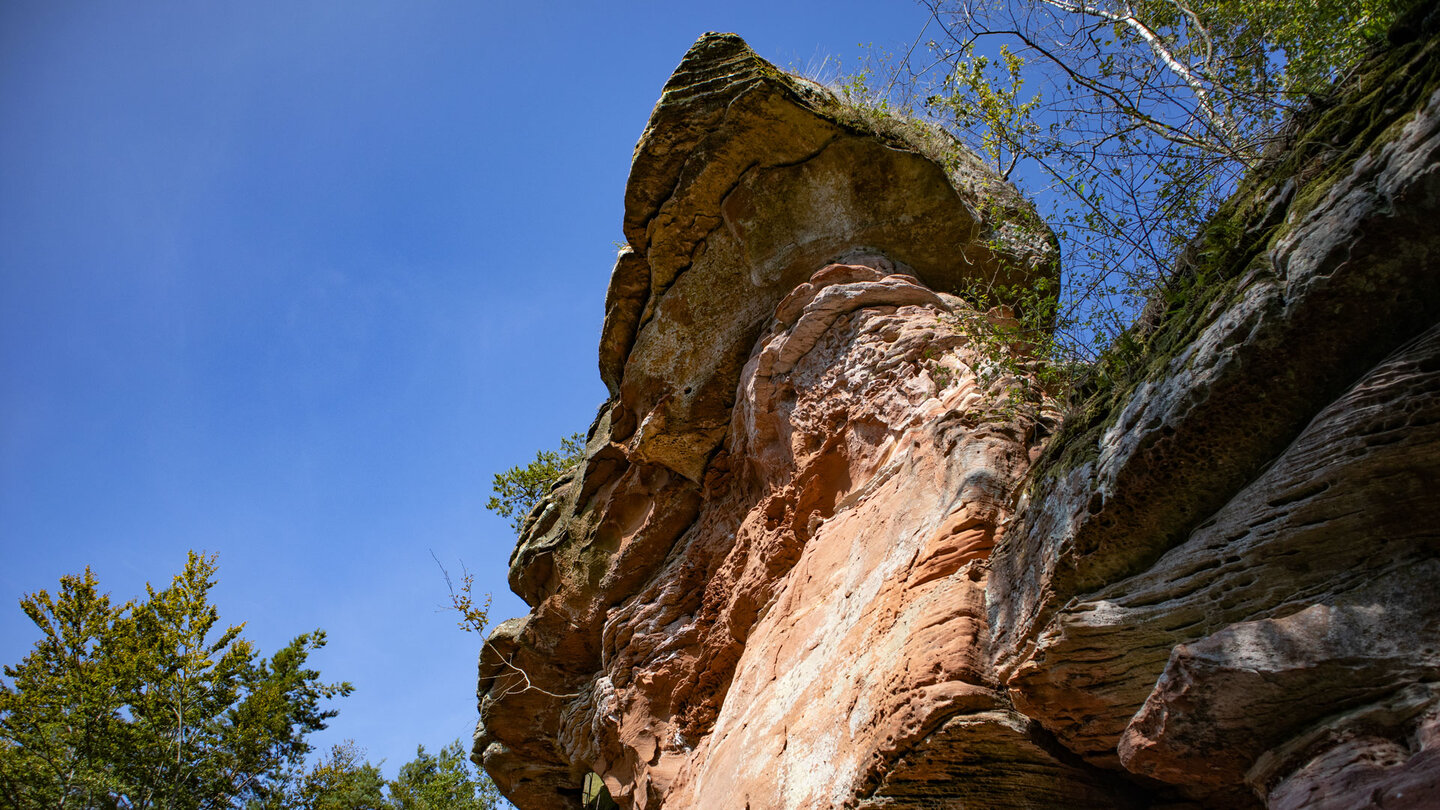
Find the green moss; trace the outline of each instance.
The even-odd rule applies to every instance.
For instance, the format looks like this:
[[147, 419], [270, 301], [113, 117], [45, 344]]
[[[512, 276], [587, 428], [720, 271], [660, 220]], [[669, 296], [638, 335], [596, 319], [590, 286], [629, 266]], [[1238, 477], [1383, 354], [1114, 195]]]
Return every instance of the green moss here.
[[1436, 42], [1430, 41], [1401, 47], [1365, 66], [1339, 91], [1344, 96], [1341, 102], [1312, 114], [1313, 122], [1305, 128], [1304, 137], [1276, 168], [1282, 176], [1293, 176], [1304, 182], [1291, 208], [1302, 214], [1314, 207], [1334, 183], [1365, 153], [1377, 151], [1394, 137], [1412, 119], [1423, 102], [1440, 84], [1440, 61], [1435, 57]]
[[[1372, 54], [1326, 99], [1321, 99], [1292, 123], [1286, 146], [1247, 178], [1180, 258], [1170, 282], [1152, 301], [1138, 324], [1115, 341], [1072, 393], [1065, 422], [1032, 472], [1032, 488], [1097, 458], [1103, 433], [1114, 425], [1131, 394], [1144, 381], [1160, 378], [1171, 361], [1237, 300], [1249, 282], [1273, 272], [1265, 254], [1296, 225], [1365, 154], [1376, 152], [1397, 135], [1440, 84], [1440, 65], [1434, 39], [1418, 39]], [[1288, 205], [1280, 196], [1289, 193]]]

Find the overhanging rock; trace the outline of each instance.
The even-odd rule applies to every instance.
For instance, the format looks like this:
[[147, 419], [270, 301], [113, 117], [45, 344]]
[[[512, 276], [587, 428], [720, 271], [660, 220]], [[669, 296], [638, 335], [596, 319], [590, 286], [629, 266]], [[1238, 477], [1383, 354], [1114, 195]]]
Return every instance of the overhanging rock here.
[[[625, 237], [607, 295], [599, 367], [610, 394], [588, 436], [584, 461], [529, 515], [511, 561], [510, 583], [533, 611], [498, 627], [481, 654], [476, 757], [522, 809], [578, 806], [581, 780], [593, 770], [630, 806], [655, 808], [686, 790], [713, 791], [730, 776], [704, 770], [748, 749], [732, 718], [753, 711], [783, 725], [777, 694], [748, 692], [727, 703], [731, 681], [753, 679], [790, 630], [764, 615], [794, 576], [845, 576], [842, 561], [810, 550], [851, 548], [889, 564], [925, 568], [864, 597], [878, 611], [909, 602], [905, 623], [869, 628], [841, 609], [845, 593], [807, 584], [835, 610], [836, 629], [810, 628], [860, 652], [900, 643], [907, 652], [877, 662], [851, 655], [850, 662], [894, 683], [855, 729], [843, 775], [810, 774], [805, 789], [818, 797], [839, 789], [880, 803], [911, 793], [926, 802], [958, 785], [947, 769], [926, 762], [936, 740], [1011, 752], [1031, 780], [1015, 801], [1046, 796], [1078, 806], [1113, 807], [1113, 794], [1086, 771], [1051, 758], [1034, 724], [1019, 716], [976, 663], [979, 605], [918, 596], [956, 586], [973, 598], [983, 591], [982, 560], [1005, 513], [1004, 492], [1027, 465], [1041, 409], [1038, 400], [1022, 414], [974, 415], [969, 410], [993, 395], [972, 374], [977, 359], [954, 328], [954, 318], [979, 317], [962, 298], [982, 289], [990, 302], [1010, 303], [1005, 289], [1058, 279], [1055, 239], [1019, 194], [949, 136], [924, 125], [852, 106], [818, 84], [778, 71], [732, 34], [706, 34], [695, 43], [671, 77], [637, 146], [626, 192]], [[789, 769], [809, 770], [799, 741], [815, 744], [840, 729], [818, 714], [807, 728], [794, 727]], [[890, 516], [892, 539], [854, 530], [856, 509]], [[943, 673], [922, 669], [934, 638], [950, 646]], [[861, 681], [836, 671], [834, 686], [843, 692]], [[756, 807], [778, 783], [760, 780]], [[710, 758], [695, 751], [718, 729]], [[803, 666], [825, 666], [826, 658], [806, 653]], [[905, 640], [911, 622], [928, 632]], [[959, 501], [946, 482], [965, 482]], [[1007, 765], [982, 777], [1004, 780]]]
[[917, 122], [858, 107], [813, 82], [782, 72], [756, 55], [737, 35], [710, 33], [697, 40], [670, 79], [636, 148], [626, 192], [624, 232], [629, 243], [617, 260], [609, 289], [600, 352], [600, 375], [620, 404], [613, 416], [616, 441], [625, 441], [633, 457], [667, 466], [695, 482], [724, 433], [741, 368], [766, 319], [781, 298], [826, 262], [854, 252], [883, 253], [936, 291], [962, 293], [976, 284], [991, 290], [1059, 277], [1053, 237], [1018, 193], [944, 132]]

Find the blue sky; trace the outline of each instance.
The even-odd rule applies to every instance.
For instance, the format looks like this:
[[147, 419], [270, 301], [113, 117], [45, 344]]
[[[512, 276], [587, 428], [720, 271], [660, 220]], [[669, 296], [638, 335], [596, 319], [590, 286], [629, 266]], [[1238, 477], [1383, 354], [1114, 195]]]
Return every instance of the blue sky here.
[[506, 522], [484, 511], [491, 476], [587, 425], [605, 394], [596, 370], [596, 347], [630, 155], [661, 86], [690, 43], [705, 30], [733, 30], [778, 64], [857, 63], [861, 41], [902, 49], [918, 34], [926, 12], [911, 2], [558, 3], [438, 2], [72, 2], [12, 0], [0, 5], [0, 563], [0, 662], [17, 663], [37, 637], [17, 600], [89, 565], [119, 599], [169, 581], [191, 547], [220, 555], [215, 604], [268, 654], [298, 633], [325, 628], [331, 645], [314, 659], [325, 676], [356, 684], [319, 745], [355, 738], [392, 775], [421, 742], [431, 750], [472, 731], [474, 664], [480, 640], [455, 628], [431, 551], [456, 570], [462, 559], [494, 599], [496, 620], [525, 611], [503, 580], [513, 538]]

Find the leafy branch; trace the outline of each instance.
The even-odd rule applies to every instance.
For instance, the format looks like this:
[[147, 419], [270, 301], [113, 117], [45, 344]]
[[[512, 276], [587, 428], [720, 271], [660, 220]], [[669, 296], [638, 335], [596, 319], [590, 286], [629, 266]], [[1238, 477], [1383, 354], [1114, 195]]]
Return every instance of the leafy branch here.
[[485, 505], [487, 509], [511, 520], [512, 527], [518, 534], [523, 527], [525, 519], [563, 474], [578, 463], [584, 452], [584, 436], [580, 432], [562, 439], [560, 449], [539, 451], [533, 461], [524, 466], [516, 466], [494, 476], [492, 486], [494, 494]]

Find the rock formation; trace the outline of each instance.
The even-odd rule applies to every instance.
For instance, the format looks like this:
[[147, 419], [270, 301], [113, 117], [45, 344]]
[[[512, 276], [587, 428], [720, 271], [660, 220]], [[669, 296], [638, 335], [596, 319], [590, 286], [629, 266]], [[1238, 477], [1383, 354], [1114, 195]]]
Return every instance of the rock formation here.
[[[1440, 67], [1433, 15], [1411, 18], [1337, 102], [1298, 125], [1290, 148], [1247, 184], [1183, 258], [1171, 305], [1134, 334], [1141, 352], [1107, 359], [1068, 407], [1045, 394], [1019, 340], [999, 348], [976, 335], [1007, 335], [1016, 311], [1004, 291], [1058, 273], [1053, 239], [1018, 194], [938, 131], [850, 109], [821, 87], [777, 71], [730, 34], [702, 36], [672, 75], [637, 147], [626, 193], [625, 237], [608, 292], [599, 363], [611, 395], [588, 434], [584, 459], [525, 520], [509, 580], [533, 611], [498, 627], [481, 653], [476, 758], [521, 810], [579, 807], [582, 780], [593, 771], [623, 808], [1424, 807], [1440, 793], [1440, 440]], [[1001, 304], [975, 309], [977, 287]]]

